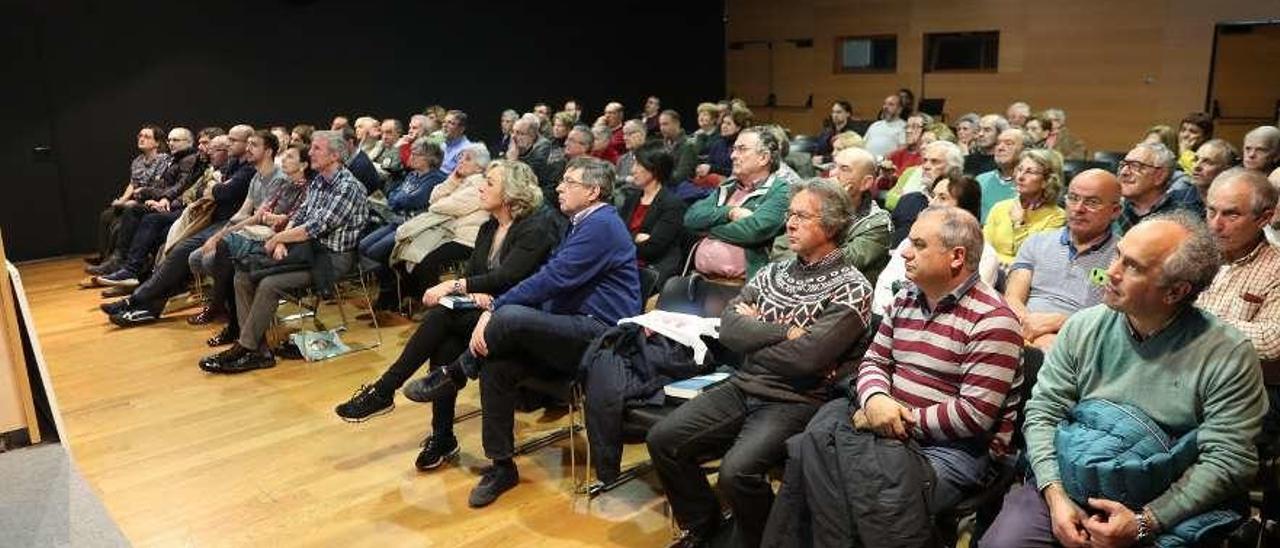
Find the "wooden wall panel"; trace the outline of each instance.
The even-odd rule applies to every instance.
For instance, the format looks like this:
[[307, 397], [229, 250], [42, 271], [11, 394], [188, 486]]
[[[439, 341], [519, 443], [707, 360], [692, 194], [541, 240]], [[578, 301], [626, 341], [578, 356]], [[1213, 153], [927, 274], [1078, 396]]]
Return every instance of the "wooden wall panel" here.
[[[1067, 110], [1069, 126], [1094, 150], [1121, 150], [1140, 139], [1148, 126], [1158, 123], [1175, 124], [1186, 112], [1204, 109], [1215, 23], [1280, 17], [1280, 5], [1273, 0], [1133, 0], [1126, 2], [1081, 1], [1044, 3], [1009, 0], [804, 0], [782, 3], [771, 0], [728, 0], [727, 40], [782, 40], [790, 38], [813, 38], [814, 46], [808, 72], [792, 69], [785, 80], [775, 78], [773, 90], [781, 98], [814, 95], [814, 109], [806, 111], [757, 109], [758, 119], [773, 119], [799, 133], [815, 133], [832, 100], [840, 97], [853, 101], [856, 117], [873, 117], [884, 96], [899, 87], [909, 87], [920, 97], [946, 97], [949, 117], [969, 112], [1002, 112], [1013, 100], [1026, 100], [1037, 110], [1053, 106]], [[923, 35], [928, 32], [1000, 30], [1000, 71], [992, 74], [921, 74]], [[898, 71], [892, 74], [835, 74], [832, 68], [835, 37], [885, 33], [898, 34]], [[736, 89], [734, 73], [729, 75], [726, 89]]]

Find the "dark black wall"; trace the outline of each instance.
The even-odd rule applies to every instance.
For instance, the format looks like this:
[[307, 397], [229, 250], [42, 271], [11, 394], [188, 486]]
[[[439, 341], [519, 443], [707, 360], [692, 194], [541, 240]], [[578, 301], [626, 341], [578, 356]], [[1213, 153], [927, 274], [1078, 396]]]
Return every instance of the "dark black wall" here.
[[[13, 131], [1, 132], [0, 173], [5, 189], [0, 218], [9, 255], [18, 260], [91, 250], [95, 240], [97, 214], [125, 183], [138, 127], [145, 123], [195, 128], [244, 122], [259, 127], [305, 123], [326, 127], [335, 114], [406, 118], [433, 102], [466, 111], [471, 116], [471, 137], [493, 138], [501, 109], [529, 110], [535, 101], [548, 101], [556, 111], [568, 95], [580, 98], [590, 118], [599, 115], [606, 101], [616, 99], [635, 112], [649, 93], [663, 97], [665, 107], [680, 110], [691, 127], [695, 104], [724, 95], [723, 1], [644, 0], [521, 2], [365, 2], [261, 0], [257, 2], [136, 2], [23, 0], [12, 4], [0, 26], [6, 57], [0, 114]], [[44, 162], [31, 149], [46, 143], [54, 149]]]

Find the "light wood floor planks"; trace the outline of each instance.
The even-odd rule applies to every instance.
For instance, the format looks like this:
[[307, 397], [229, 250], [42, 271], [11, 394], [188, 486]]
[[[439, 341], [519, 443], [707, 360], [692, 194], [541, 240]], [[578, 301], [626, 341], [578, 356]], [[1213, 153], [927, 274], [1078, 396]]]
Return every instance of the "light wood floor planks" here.
[[[420, 439], [429, 428], [429, 409], [398, 397], [395, 412], [357, 426], [340, 421], [331, 410], [358, 386], [375, 378], [397, 354], [413, 326], [383, 328], [384, 346], [314, 364], [284, 360], [273, 369], [226, 377], [203, 374], [195, 364], [210, 351], [203, 342], [215, 329], [186, 325], [184, 312], [149, 326], [125, 330], [113, 327], [98, 309], [99, 291], [76, 289], [83, 264], [75, 258], [22, 265], [20, 269], [68, 434], [66, 440], [77, 465], [132, 543], [139, 546], [658, 546], [670, 539], [662, 501], [653, 476], [630, 483], [589, 503], [570, 495], [568, 442], [518, 458], [522, 484], [485, 510], [470, 510], [465, 501], [485, 460], [480, 445], [479, 417], [456, 426], [464, 452], [459, 464], [425, 475], [412, 467]], [[517, 438], [561, 424], [567, 417], [518, 414]], [[478, 407], [478, 392], [473, 382], [459, 398], [460, 412]], [[630, 446], [623, 462], [644, 459], [644, 447]]]

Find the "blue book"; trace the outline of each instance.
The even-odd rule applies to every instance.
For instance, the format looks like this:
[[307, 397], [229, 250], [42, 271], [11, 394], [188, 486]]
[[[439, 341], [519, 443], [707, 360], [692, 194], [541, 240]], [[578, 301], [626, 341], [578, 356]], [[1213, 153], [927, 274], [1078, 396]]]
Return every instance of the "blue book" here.
[[664, 388], [664, 393], [670, 397], [682, 399], [692, 399], [708, 389], [722, 382], [728, 378], [729, 373], [721, 372], [717, 372], [698, 376], [668, 384]]

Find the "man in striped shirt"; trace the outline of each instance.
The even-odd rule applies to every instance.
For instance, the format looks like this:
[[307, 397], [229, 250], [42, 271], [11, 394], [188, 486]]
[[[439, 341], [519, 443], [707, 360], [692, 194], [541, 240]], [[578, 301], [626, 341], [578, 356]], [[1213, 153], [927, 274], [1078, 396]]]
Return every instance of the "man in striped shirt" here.
[[860, 409], [853, 414], [854, 426], [887, 437], [917, 440], [937, 475], [930, 511], [935, 513], [952, 507], [981, 483], [992, 459], [1007, 457], [1015, 420], [1016, 388], [1020, 383], [1021, 330], [1016, 316], [996, 290], [981, 281], [976, 273], [983, 244], [980, 226], [972, 214], [954, 207], [931, 207], [922, 212], [909, 235], [910, 244], [903, 253], [908, 278], [914, 285], [898, 292], [859, 368], [855, 384]]

